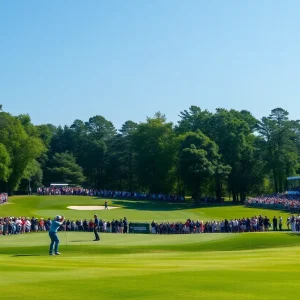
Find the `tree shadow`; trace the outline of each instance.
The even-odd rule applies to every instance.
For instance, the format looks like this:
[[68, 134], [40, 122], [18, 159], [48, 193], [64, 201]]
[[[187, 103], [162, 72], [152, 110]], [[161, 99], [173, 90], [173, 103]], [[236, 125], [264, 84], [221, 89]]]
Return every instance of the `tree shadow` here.
[[127, 209], [141, 210], [148, 211], [155, 211], [168, 210], [172, 211], [173, 210], [177, 210], [188, 209], [193, 207], [193, 203], [169, 203], [157, 201], [149, 200], [125, 200], [113, 199], [112, 202], [112, 206], [120, 206]]
[[115, 206], [119, 206], [127, 209], [144, 210], [158, 211], [165, 210], [170, 211], [174, 210], [191, 209], [199, 208], [226, 207], [236, 207], [241, 206], [246, 207], [244, 203], [234, 202], [210, 202], [206, 203], [202, 201], [187, 200], [183, 202], [170, 202], [157, 200], [137, 199], [113, 198], [109, 198], [95, 197], [95, 196], [91, 199], [102, 201], [108, 200], [111, 204], [109, 205]]
[[299, 237], [300, 236], [300, 232], [291, 232], [287, 233], [287, 235], [292, 236], [298, 236]]
[[189, 209], [201, 208], [216, 207], [241, 206], [241, 204], [231, 203], [226, 204], [218, 203], [214, 203], [206, 204], [193, 201], [179, 202], [169, 202], [150, 200], [130, 200], [112, 199], [112, 205], [119, 206], [128, 209], [142, 210], [159, 211], [164, 210], [171, 211]]
[[267, 207], [258, 206], [254, 206], [254, 205], [252, 206], [244, 206], [247, 208], [258, 209], [263, 210], [267, 210], [271, 211], [270, 210], [274, 211], [274, 213], [276, 212], [287, 213], [291, 215], [293, 214], [297, 214], [300, 213], [300, 210], [292, 210], [292, 211], [288, 209]]

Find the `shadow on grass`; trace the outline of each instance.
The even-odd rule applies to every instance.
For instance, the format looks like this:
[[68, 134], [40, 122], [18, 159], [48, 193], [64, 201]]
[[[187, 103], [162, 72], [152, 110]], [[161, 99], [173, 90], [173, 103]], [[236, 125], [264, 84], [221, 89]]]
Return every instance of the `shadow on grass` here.
[[146, 210], [155, 211], [168, 210], [172, 211], [173, 210], [177, 210], [188, 209], [193, 207], [193, 203], [167, 203], [158, 201], [146, 200], [141, 201], [137, 200], [132, 200], [126, 201], [114, 199], [112, 201], [112, 205], [115, 206], [122, 206], [123, 208], [130, 209], [139, 210], [143, 210], [148, 211]]
[[74, 243], [87, 242], [91, 240], [71, 240], [73, 241], [69, 241], [67, 242]]
[[36, 254], [14, 254], [16, 255], [12, 255], [12, 257], [33, 257], [40, 256], [42, 255]]
[[288, 234], [286, 235], [293, 236], [298, 236], [299, 237], [300, 236], [300, 232], [290, 232], [285, 234]]
[[[111, 201], [111, 205], [121, 207], [127, 209], [155, 211], [163, 211], [161, 210], [170, 211], [188, 209], [202, 208], [217, 207], [232, 207], [245, 206], [241, 203], [228, 202], [218, 203], [209, 203], [199, 202], [191, 200], [188, 200], [184, 202], [167, 202], [156, 200], [148, 200], [140, 199], [142, 200], [132, 199], [123, 199], [113, 198], [115, 199], [108, 198], [107, 200]], [[106, 200], [105, 198], [93, 197], [94, 200]]]
[[97, 200], [101, 201], [109, 200], [113, 206], [117, 206], [121, 207], [125, 209], [129, 209], [149, 211], [171, 211], [188, 209], [203, 208], [211, 208], [234, 207], [241, 207], [259, 209], [268, 211], [273, 210], [275, 214], [275, 212], [294, 214], [298, 212], [280, 209], [276, 209], [271, 207], [247, 206], [243, 203], [239, 202], [234, 202], [230, 201], [220, 202], [206, 203], [201, 201], [187, 200], [184, 202], [167, 202], [158, 200], [136, 199], [113, 198], [92, 197], [93, 200]]

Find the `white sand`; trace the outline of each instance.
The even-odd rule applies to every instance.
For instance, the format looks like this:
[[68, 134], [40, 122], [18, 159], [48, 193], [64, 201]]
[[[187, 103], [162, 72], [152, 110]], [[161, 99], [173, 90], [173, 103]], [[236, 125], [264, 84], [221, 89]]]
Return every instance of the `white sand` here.
[[[105, 208], [105, 206], [70, 206], [66, 207], [69, 209], [78, 210], [86, 211], [97, 210], [104, 210]], [[120, 207], [116, 207], [108, 206], [108, 209], [115, 209]]]

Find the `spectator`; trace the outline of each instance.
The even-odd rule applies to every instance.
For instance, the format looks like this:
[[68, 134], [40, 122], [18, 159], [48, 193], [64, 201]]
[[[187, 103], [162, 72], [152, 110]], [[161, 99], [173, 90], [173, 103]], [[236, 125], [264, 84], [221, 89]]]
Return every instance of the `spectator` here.
[[[105, 198], [129, 199], [144, 200], [153, 200], [169, 202], [182, 202], [185, 200], [184, 196], [173, 194], [165, 194], [143, 193], [139, 192], [117, 191], [105, 190], [87, 189], [76, 187], [77, 188], [63, 187], [53, 187], [45, 188], [47, 187], [42, 187], [37, 189], [37, 195], [66, 195], [89, 196], [93, 196]], [[105, 209], [108, 209], [108, 204], [105, 200]], [[205, 198], [209, 201], [213, 201], [214, 198]]]
[[0, 204], [2, 204], [7, 203], [8, 199], [8, 194], [6, 193], [1, 193], [0, 196]]

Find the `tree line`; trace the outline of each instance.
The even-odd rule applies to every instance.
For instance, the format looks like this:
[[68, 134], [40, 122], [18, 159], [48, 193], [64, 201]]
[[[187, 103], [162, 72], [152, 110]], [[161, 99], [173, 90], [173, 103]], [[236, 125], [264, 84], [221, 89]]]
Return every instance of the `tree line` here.
[[109, 121], [99, 114], [86, 121], [76, 119], [70, 126], [55, 126], [51, 124], [33, 125], [28, 114], [13, 116], [0, 108], [0, 191], [6, 191], [11, 194], [17, 190], [25, 192], [31, 187], [32, 189], [55, 182], [70, 183], [90, 188], [147, 192], [156, 193], [174, 193], [182, 195], [191, 195], [195, 200], [205, 196], [215, 197], [219, 200], [223, 197], [229, 197], [234, 201], [244, 201], [247, 196], [265, 193], [282, 192], [287, 188], [287, 177], [300, 173], [300, 120], [290, 120], [288, 112], [281, 108], [272, 109], [270, 115], [259, 120], [247, 111], [218, 109], [213, 113], [193, 105], [187, 110], [180, 112], [178, 124], [168, 122], [165, 115], [158, 113], [138, 124], [132, 121], [126, 121], [119, 130]]

